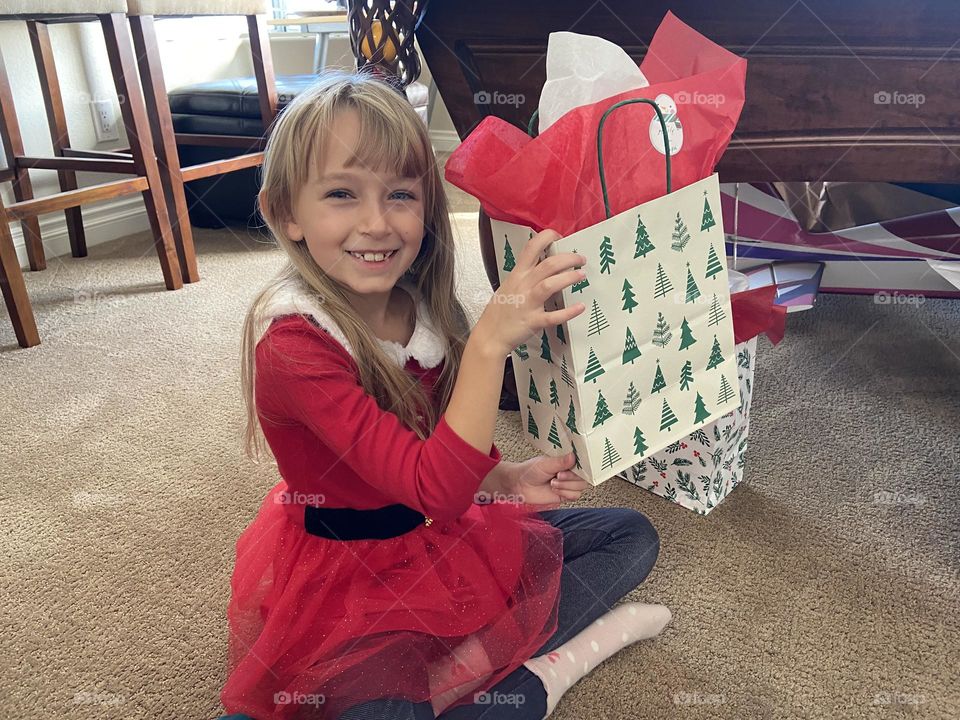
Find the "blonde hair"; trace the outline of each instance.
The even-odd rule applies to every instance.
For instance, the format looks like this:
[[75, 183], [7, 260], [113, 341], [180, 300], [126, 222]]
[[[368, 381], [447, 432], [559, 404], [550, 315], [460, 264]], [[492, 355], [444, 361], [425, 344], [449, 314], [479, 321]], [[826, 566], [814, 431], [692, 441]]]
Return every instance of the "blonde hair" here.
[[[270, 319], [263, 314], [276, 294], [296, 285], [307, 289], [339, 327], [352, 347], [364, 390], [375, 399], [380, 408], [393, 413], [424, 440], [430, 434], [448, 404], [458, 372], [469, 324], [464, 309], [454, 293], [454, 247], [445, 193], [425, 124], [403, 96], [385, 83], [365, 74], [326, 73], [289, 103], [276, 120], [266, 145], [259, 202], [261, 213], [272, 236], [290, 260], [253, 301], [244, 321], [241, 354], [241, 383], [246, 412], [243, 446], [247, 455], [256, 461], [267, 446], [257, 419], [255, 395], [255, 355], [261, 329]], [[447, 352], [436, 390], [436, 408], [432, 405], [420, 382], [385, 353], [369, 327], [354, 311], [339, 284], [316, 264], [305, 242], [296, 242], [287, 237], [283, 229], [293, 218], [293, 203], [309, 176], [312, 162], [322, 167], [325, 142], [337, 113], [347, 108], [356, 111], [360, 120], [359, 138], [355, 152], [362, 166], [372, 168], [386, 167], [405, 177], [423, 178], [424, 236], [419, 254], [404, 277], [410, 280], [424, 300], [436, 334], [447, 343]]]

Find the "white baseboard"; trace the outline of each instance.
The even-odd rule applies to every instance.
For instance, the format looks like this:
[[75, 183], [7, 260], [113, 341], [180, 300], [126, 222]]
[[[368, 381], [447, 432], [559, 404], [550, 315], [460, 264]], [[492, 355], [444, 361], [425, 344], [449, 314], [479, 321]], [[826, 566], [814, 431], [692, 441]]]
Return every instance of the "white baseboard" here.
[[[131, 234], [149, 230], [149, 223], [142, 197], [138, 194], [119, 198], [111, 201], [81, 208], [86, 241], [88, 249], [100, 244]], [[40, 217], [40, 231], [46, 258], [72, 254], [71, 250], [64, 212], [55, 212]], [[29, 267], [28, 259], [19, 221], [9, 224], [19, 262], [23, 268]]]
[[430, 136], [434, 149], [438, 152], [451, 152], [457, 148], [461, 141], [456, 131], [446, 131], [430, 130]]

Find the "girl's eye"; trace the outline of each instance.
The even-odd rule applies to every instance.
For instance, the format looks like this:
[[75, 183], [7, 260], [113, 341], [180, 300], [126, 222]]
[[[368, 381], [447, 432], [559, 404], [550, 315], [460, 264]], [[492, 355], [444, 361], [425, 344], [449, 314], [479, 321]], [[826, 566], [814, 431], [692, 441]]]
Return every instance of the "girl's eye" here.
[[397, 191], [391, 195], [394, 197], [400, 196], [399, 199], [408, 200], [416, 200], [415, 196], [409, 191]]
[[343, 190], [334, 190], [328, 193], [327, 193], [326, 197], [335, 198], [346, 198], [350, 197], [349, 191]]

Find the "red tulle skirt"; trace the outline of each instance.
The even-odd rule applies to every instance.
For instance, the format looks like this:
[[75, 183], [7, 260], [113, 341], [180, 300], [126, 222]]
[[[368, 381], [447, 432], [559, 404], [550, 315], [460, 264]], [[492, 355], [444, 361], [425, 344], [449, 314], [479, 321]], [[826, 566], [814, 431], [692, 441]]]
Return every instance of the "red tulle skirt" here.
[[509, 504], [473, 505], [467, 513], [454, 521], [434, 522], [392, 539], [340, 542], [308, 534], [291, 506], [277, 501], [287, 487], [282, 481], [267, 496], [255, 520], [239, 539], [228, 614], [230, 627], [229, 676], [221, 697], [228, 713], [244, 713], [258, 720], [278, 718], [336, 718], [350, 706], [378, 698], [400, 698], [415, 702], [431, 701], [442, 708], [473, 701], [475, 693], [486, 691], [531, 657], [555, 633], [562, 554], [562, 533], [526, 507]]

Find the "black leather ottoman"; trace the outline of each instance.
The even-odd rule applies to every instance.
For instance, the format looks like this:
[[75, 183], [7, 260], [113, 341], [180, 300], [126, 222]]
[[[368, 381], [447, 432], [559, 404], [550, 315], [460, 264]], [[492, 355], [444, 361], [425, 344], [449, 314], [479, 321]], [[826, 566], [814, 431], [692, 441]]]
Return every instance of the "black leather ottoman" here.
[[[250, 77], [207, 82], [182, 87], [167, 93], [175, 132], [258, 137], [264, 132], [260, 114], [255, 79]], [[260, 168], [250, 168], [187, 183], [185, 190], [191, 225], [216, 229], [233, 223], [255, 227], [263, 224], [256, 212], [256, 195], [259, 189]], [[244, 154], [243, 149], [182, 145], [177, 150], [182, 167]], [[278, 110], [282, 108], [301, 91], [315, 81], [316, 75], [276, 76]], [[406, 90], [407, 96], [423, 120], [427, 122], [428, 87], [420, 83], [412, 83]]]

